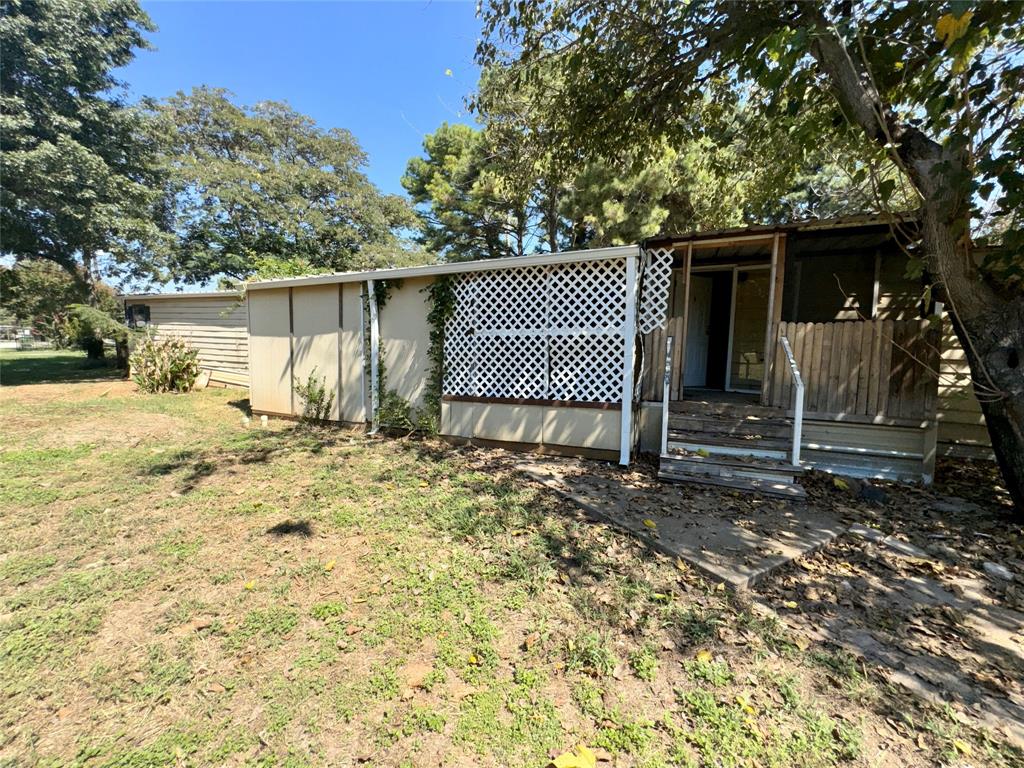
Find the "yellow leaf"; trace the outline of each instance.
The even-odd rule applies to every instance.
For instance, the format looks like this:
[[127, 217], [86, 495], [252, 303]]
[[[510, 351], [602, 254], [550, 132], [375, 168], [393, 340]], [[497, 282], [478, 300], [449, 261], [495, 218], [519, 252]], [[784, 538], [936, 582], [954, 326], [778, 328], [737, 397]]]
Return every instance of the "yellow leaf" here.
[[583, 745], [579, 745], [574, 749], [560, 755], [550, 762], [549, 768], [596, 768], [597, 759], [595, 753]]
[[790, 600], [783, 602], [783, 606], [788, 609], [794, 610], [798, 608], [798, 604], [794, 601]]
[[244, 588], [246, 590], [253, 590], [255, 586], [255, 581], [250, 581], [245, 583]]
[[479, 663], [478, 657], [474, 654], [471, 654], [468, 659], [469, 663], [475, 665]]
[[752, 716], [756, 714], [756, 712], [749, 702], [749, 701], [743, 694], [737, 694], [735, 698], [737, 703], [745, 713]]
[[701, 649], [696, 653], [696, 658], [698, 662], [706, 663], [710, 663], [712, 661], [713, 657], [710, 651], [706, 649]]
[[953, 744], [954, 748], [963, 755], [968, 756], [972, 754], [973, 750], [970, 744], [958, 738], [953, 738]]
[[333, 559], [326, 563], [325, 567], [325, 571], [331, 572], [334, 568], [337, 562]]
[[966, 11], [961, 16], [957, 17], [950, 13], [945, 14], [938, 19], [935, 25], [936, 37], [942, 41], [947, 49], [966, 33], [973, 15], [973, 11]]
[[643, 525], [650, 529], [657, 529], [657, 523], [650, 519], [643, 519]]
[[833, 485], [837, 488], [841, 490], [849, 490], [849, 485], [843, 478], [839, 477], [833, 477]]

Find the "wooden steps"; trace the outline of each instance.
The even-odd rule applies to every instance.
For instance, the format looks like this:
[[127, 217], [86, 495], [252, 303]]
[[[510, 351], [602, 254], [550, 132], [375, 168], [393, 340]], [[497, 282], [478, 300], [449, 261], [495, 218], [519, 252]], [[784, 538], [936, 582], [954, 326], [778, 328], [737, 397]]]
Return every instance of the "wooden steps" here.
[[798, 499], [805, 497], [805, 490], [795, 482], [803, 470], [788, 463], [792, 445], [792, 421], [778, 410], [754, 405], [739, 405], [731, 403], [703, 403], [687, 402], [669, 412], [668, 451], [661, 458], [659, 477], [665, 480], [713, 485]]
[[659, 477], [664, 480], [722, 486], [746, 491], [761, 492], [784, 497], [799, 499], [806, 495], [804, 489], [794, 481], [803, 470], [781, 462], [757, 458], [702, 455], [670, 448], [670, 452], [661, 457]]

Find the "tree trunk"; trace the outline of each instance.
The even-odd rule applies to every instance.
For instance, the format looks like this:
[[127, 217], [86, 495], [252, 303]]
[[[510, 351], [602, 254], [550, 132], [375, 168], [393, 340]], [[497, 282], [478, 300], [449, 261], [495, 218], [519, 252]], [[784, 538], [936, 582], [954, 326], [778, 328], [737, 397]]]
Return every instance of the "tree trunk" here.
[[848, 120], [863, 129], [869, 139], [885, 149], [892, 144], [921, 197], [921, 223], [926, 265], [939, 295], [945, 299], [957, 334], [970, 367], [973, 385], [985, 416], [995, 455], [1014, 504], [1024, 513], [1024, 371], [1020, 368], [1024, 351], [1024, 296], [1006, 296], [984, 280], [971, 259], [969, 227], [969, 201], [958, 180], [968, 172], [963, 157], [952, 153], [912, 125], [900, 122], [880, 97], [869, 78], [859, 70], [818, 7], [810, 5], [801, 8], [808, 16], [814, 40], [811, 51], [826, 77]]

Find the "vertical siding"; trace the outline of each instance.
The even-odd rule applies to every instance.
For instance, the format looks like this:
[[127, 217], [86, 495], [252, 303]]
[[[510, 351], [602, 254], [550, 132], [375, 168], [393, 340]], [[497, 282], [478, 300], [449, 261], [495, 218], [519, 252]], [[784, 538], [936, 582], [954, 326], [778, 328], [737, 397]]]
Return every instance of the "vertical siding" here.
[[[337, 284], [292, 288], [292, 345], [293, 379], [296, 384], [303, 384], [314, 371], [317, 378], [322, 378], [329, 392], [333, 392], [335, 396], [330, 418], [339, 419], [339, 399], [338, 395], [339, 379], [339, 291]], [[296, 396], [293, 406], [297, 415], [301, 414], [303, 405]]]
[[290, 290], [284, 288], [249, 292], [248, 297], [249, 310], [250, 352], [250, 396], [251, 406], [254, 410], [282, 414], [293, 414], [292, 397], [291, 343]]
[[939, 385], [938, 394], [938, 438], [941, 453], [949, 455], [964, 455], [985, 456], [989, 454], [991, 443], [982, 411], [972, 387], [969, 367], [962, 347], [947, 316], [943, 318]]
[[389, 299], [380, 312], [380, 321], [381, 340], [384, 351], [383, 359], [387, 374], [387, 386], [416, 408], [422, 405], [430, 363], [428, 354], [430, 328], [426, 318], [429, 308], [427, 295], [423, 290], [432, 280], [428, 278], [402, 280], [401, 287], [394, 287]]
[[244, 302], [239, 303], [237, 297], [191, 297], [184, 295], [180, 297], [129, 301], [128, 305], [147, 305], [150, 309], [150, 325], [158, 338], [172, 336], [182, 338], [197, 350], [201, 367], [214, 373], [215, 380], [218, 373], [225, 374], [230, 381], [245, 384], [248, 373], [248, 347], [247, 314]]
[[340, 391], [338, 397], [341, 420], [351, 422], [365, 422], [369, 420], [368, 405], [369, 393], [366, 378], [363, 348], [362, 309], [362, 283], [347, 283], [340, 286], [341, 305], [340, 360]]

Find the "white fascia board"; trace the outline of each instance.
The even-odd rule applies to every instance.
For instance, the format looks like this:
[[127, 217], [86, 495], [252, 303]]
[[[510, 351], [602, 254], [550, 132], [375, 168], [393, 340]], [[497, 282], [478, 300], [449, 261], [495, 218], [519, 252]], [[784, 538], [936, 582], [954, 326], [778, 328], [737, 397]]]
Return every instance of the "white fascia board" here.
[[386, 280], [456, 274], [568, 263], [577, 263], [632, 256], [639, 253], [639, 245], [630, 245], [574, 251], [539, 254], [530, 256], [425, 265], [401, 268], [372, 270], [359, 272], [339, 273], [308, 277], [277, 279], [247, 283], [247, 290], [256, 290], [355, 282], [370, 280]]
[[244, 291], [220, 291], [218, 292], [181, 292], [169, 293], [129, 294], [117, 296], [123, 301], [150, 301], [159, 300], [190, 299], [197, 298], [201, 299], [216, 298], [226, 299], [233, 298], [238, 299], [244, 297]]

